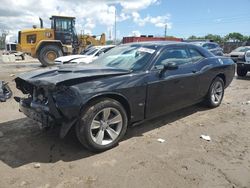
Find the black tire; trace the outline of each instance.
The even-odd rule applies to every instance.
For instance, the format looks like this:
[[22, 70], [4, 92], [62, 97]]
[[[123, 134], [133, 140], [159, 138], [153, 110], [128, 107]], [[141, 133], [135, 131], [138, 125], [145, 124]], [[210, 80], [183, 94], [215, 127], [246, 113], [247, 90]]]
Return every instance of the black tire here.
[[[224, 95], [224, 82], [221, 77], [216, 77], [211, 84], [205, 100], [206, 105], [211, 108], [214, 108], [220, 106], [221, 103], [223, 99]], [[221, 90], [219, 93], [220, 88]], [[215, 90], [218, 89], [217, 91]]]
[[38, 58], [42, 65], [43, 66], [50, 66], [54, 64], [54, 60], [59, 57], [63, 55], [63, 53], [60, 47], [59, 47], [55, 45], [48, 45], [43, 47], [42, 47], [38, 54]]
[[[127, 128], [128, 121], [127, 114], [124, 108], [118, 101], [108, 98], [103, 98], [98, 100], [97, 100], [88, 105], [85, 111], [84, 111], [80, 121], [76, 124], [75, 129], [76, 127], [76, 134], [78, 139], [83, 146], [90, 150], [94, 152], [101, 152], [112, 148], [115, 147], [122, 138], [126, 132]], [[113, 140], [110, 135], [108, 128], [109, 127], [110, 129], [111, 125], [105, 124], [107, 125], [106, 129], [102, 123], [104, 118], [101, 113], [107, 109], [111, 109], [110, 111], [110, 115], [107, 117], [112, 117], [110, 120], [114, 117], [116, 117], [111, 110], [115, 110], [115, 112], [119, 113], [122, 120], [121, 122], [117, 123], [117, 127], [118, 127], [119, 124], [119, 134], [117, 134], [117, 137]], [[94, 118], [100, 118], [99, 123], [99, 128], [97, 128], [93, 129], [92, 126], [94, 122], [99, 122]], [[100, 145], [97, 141], [99, 133], [101, 136], [101, 131], [103, 131], [103, 138]], [[113, 130], [117, 131], [117, 129], [118, 128], [112, 127]], [[111, 140], [110, 144], [108, 140], [109, 139]], [[116, 126], [115, 124], [112, 124], [112, 126]], [[104, 140], [106, 143], [108, 144], [104, 144]], [[108, 139], [106, 140], [103, 139]]]
[[246, 76], [248, 71], [245, 69], [237, 66], [237, 74], [239, 77], [243, 77]]

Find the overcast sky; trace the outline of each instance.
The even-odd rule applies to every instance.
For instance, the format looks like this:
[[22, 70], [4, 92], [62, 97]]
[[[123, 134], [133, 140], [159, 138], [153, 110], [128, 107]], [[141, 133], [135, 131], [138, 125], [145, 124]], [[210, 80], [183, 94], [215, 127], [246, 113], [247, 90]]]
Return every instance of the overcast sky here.
[[83, 32], [98, 35], [103, 32], [107, 34], [107, 38], [114, 31], [115, 15], [115, 9], [117, 14], [117, 34], [118, 38], [122, 38], [123, 36], [144, 34], [149, 35], [164, 35], [164, 29], [167, 24], [167, 34], [184, 38], [193, 35], [197, 35], [201, 36], [210, 33], [224, 35], [230, 32], [239, 32], [250, 35], [250, 18], [249, 14], [250, 0], [229, 1], [227, 0], [190, 0], [186, 1], [182, 0], [96, 0], [35, 0], [1, 0], [0, 7], [0, 29], [8, 30], [13, 34], [17, 34], [17, 31], [26, 28], [31, 28], [33, 24], [39, 26], [39, 17], [43, 18], [45, 27], [50, 27], [49, 17], [52, 15], [76, 16], [76, 26], [78, 33]]

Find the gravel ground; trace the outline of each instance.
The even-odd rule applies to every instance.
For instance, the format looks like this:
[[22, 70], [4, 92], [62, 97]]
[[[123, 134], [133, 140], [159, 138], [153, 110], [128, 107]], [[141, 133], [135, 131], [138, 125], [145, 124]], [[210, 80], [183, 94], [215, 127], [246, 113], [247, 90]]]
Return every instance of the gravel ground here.
[[[250, 187], [250, 103], [250, 75], [244, 79], [235, 78], [230, 86], [226, 91], [222, 105], [215, 109], [208, 109], [198, 105], [189, 107], [179, 111], [153, 119], [137, 126], [129, 128], [125, 139], [114, 149], [98, 154], [90, 153], [81, 146], [76, 139], [73, 132], [62, 140], [58, 138], [57, 132], [53, 131], [45, 132], [40, 130], [37, 124], [19, 112], [17, 103], [12, 99], [4, 103], [0, 103], [0, 141], [0, 188], [19, 187], [61, 188], [68, 187], [74, 188], [79, 187], [145, 187], [245, 187]], [[37, 62], [24, 63], [24, 62], [5, 64], [0, 64], [0, 80], [8, 81], [15, 95], [20, 95], [12, 80], [19, 73], [41, 68]], [[212, 137], [210, 142], [200, 139], [201, 133]], [[165, 139], [163, 143], [157, 142], [159, 138]]]

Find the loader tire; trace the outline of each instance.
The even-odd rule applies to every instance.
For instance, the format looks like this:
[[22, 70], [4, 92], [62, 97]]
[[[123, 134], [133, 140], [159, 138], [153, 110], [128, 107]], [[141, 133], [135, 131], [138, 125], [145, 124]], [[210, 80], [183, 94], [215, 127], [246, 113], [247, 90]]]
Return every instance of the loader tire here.
[[59, 57], [63, 55], [63, 53], [60, 47], [59, 47], [55, 45], [48, 45], [43, 47], [42, 47], [39, 53], [38, 54], [38, 58], [41, 63], [43, 67], [54, 65], [54, 60]]

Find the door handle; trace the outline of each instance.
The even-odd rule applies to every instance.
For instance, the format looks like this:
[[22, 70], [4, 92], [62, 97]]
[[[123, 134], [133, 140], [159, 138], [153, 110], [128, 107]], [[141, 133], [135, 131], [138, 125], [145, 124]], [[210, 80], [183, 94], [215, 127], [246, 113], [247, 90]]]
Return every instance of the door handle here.
[[195, 70], [192, 70], [192, 73], [197, 73], [199, 71]]

